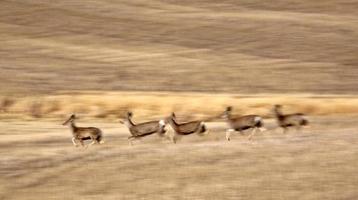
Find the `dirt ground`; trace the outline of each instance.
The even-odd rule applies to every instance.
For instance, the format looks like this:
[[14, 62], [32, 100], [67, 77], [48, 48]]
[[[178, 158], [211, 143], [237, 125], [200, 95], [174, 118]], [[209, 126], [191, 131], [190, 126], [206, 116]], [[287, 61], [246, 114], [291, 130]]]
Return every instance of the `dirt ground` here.
[[154, 135], [135, 142], [133, 146], [128, 145], [127, 138], [129, 134], [126, 128], [116, 122], [95, 122], [95, 119], [77, 122], [81, 126], [96, 126], [102, 128], [105, 134], [106, 144], [93, 146], [86, 149], [72, 147], [70, 129], [60, 125], [62, 121], [0, 121], [0, 186], [0, 199], [161, 199], [306, 199], [357, 199], [358, 171], [358, 140], [356, 116], [337, 116], [335, 117], [310, 117], [312, 125], [299, 134], [293, 130], [285, 135], [276, 126], [272, 119], [265, 119], [268, 131], [256, 135], [252, 141], [247, 141], [247, 135], [235, 134], [230, 142], [225, 141], [225, 124], [221, 122], [213, 122], [208, 124], [210, 131], [209, 135], [201, 137], [195, 135], [184, 137], [175, 145]]

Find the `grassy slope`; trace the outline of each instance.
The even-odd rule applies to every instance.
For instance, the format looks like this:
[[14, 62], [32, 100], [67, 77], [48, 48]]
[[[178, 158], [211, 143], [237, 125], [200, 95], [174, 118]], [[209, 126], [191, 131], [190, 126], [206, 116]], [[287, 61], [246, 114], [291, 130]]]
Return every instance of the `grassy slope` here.
[[279, 92], [358, 93], [356, 85], [357, 76], [358, 28], [358, 5], [353, 0], [335, 1], [290, 1], [278, 0], [267, 2], [246, 0], [236, 1], [232, 0], [216, 1], [205, 0], [197, 1], [152, 0], [122, 1], [105, 0], [97, 1], [59, 1], [5, 0], [0, 2], [0, 54], [1, 58], [0, 89], [1, 94], [47, 93], [59, 90], [150, 90], [223, 92], [264, 93]]

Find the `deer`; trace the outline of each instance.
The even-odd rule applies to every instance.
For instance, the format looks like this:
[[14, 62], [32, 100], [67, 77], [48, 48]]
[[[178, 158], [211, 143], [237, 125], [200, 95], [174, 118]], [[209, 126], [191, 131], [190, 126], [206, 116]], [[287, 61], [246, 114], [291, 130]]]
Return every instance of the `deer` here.
[[126, 125], [130, 132], [131, 136], [128, 137], [128, 140], [131, 146], [132, 144], [133, 146], [132, 141], [156, 133], [161, 137], [165, 136], [166, 131], [165, 128], [166, 124], [164, 120], [154, 121], [150, 121], [142, 123], [135, 124], [132, 120], [133, 114], [132, 112], [127, 112], [126, 117], [124, 120], [120, 120], [120, 123]]
[[90, 146], [94, 144], [102, 144], [104, 143], [102, 131], [98, 128], [94, 127], [77, 127], [75, 124], [76, 115], [74, 114], [72, 114], [62, 125], [66, 126], [64, 125], [70, 124], [70, 126], [72, 133], [73, 137], [72, 138], [72, 142], [75, 147], [78, 147], [78, 142], [80, 143], [82, 147], [88, 147], [88, 145], [84, 146], [84, 140], [92, 140], [92, 141], [89, 145]]
[[196, 133], [200, 136], [202, 136], [208, 134], [208, 131], [204, 122], [199, 120], [197, 121], [193, 121], [182, 123], [177, 122], [175, 113], [174, 112], [166, 119], [167, 123], [169, 123], [172, 128], [174, 132], [174, 134], [172, 138], [172, 140], [174, 144], [177, 142], [178, 138], [182, 136], [189, 135]]
[[273, 109], [276, 119], [278, 123], [278, 126], [282, 128], [283, 129], [283, 133], [287, 133], [289, 127], [296, 127], [296, 131], [300, 131], [302, 126], [306, 126], [310, 123], [309, 122], [306, 118], [306, 115], [302, 113], [284, 114], [282, 112], [282, 105], [274, 105], [274, 109]]
[[231, 141], [230, 137], [232, 132], [239, 131], [242, 135], [244, 130], [253, 129], [248, 137], [250, 141], [258, 128], [261, 132], [266, 130], [263, 126], [263, 120], [261, 116], [257, 115], [252, 115], [236, 116], [236, 117], [232, 115], [232, 110], [234, 109], [230, 106], [228, 107], [227, 107], [223, 114], [220, 116], [226, 120], [229, 127], [226, 131], [226, 137], [227, 141]]

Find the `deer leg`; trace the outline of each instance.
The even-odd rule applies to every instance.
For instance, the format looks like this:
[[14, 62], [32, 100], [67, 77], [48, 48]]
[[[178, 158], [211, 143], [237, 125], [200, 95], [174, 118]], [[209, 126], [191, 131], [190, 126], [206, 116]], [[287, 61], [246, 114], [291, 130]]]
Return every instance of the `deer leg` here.
[[96, 136], [96, 138], [94, 140], [95, 143], [98, 144], [103, 144], [104, 143], [103, 139], [100, 139], [100, 136]]
[[80, 143], [82, 147], [87, 148], [87, 145], [85, 145], [82, 139], [79, 139]]
[[171, 129], [167, 130], [164, 134], [164, 136], [167, 140], [172, 141], [175, 134], [175, 132]]
[[88, 145], [86, 146], [91, 146], [96, 143], [94, 138], [93, 140], [92, 138], [92, 142]]
[[254, 128], [253, 129], [248, 137], [248, 140], [251, 140], [253, 136], [256, 132], [257, 128], [256, 127]]
[[131, 136], [129, 138], [128, 136], [128, 141], [131, 146], [133, 145], [132, 141], [135, 140], [135, 137]]
[[171, 140], [174, 133], [170, 134], [169, 130], [168, 132], [165, 133], [166, 138], [169, 140]]
[[173, 135], [174, 134], [168, 134], [168, 131], [165, 135], [166, 139], [170, 141], [172, 141]]
[[244, 135], [243, 136], [246, 134], [242, 131], [244, 130], [239, 130], [240, 135]]
[[78, 145], [75, 138], [73, 136], [72, 141], [73, 145], [76, 147], [78, 147]]
[[172, 140], [175, 145], [177, 140], [177, 139], [176, 135], [173, 135]]
[[162, 129], [158, 132], [158, 136], [161, 138], [163, 139], [161, 140], [169, 140], [170, 142], [171, 138], [169, 134], [169, 131], [164, 130], [166, 129]]
[[200, 130], [199, 134], [200, 132], [200, 135], [205, 135], [209, 134], [209, 130], [208, 130], [203, 122], [202, 122], [199, 130]]
[[165, 140], [171, 140], [171, 138], [169, 134], [168, 135], [168, 131], [167, 131], [163, 133], [158, 133], [159, 137], [163, 138]]
[[296, 131], [297, 133], [301, 133], [302, 129], [301, 130], [301, 125], [296, 125]]
[[234, 129], [227, 129], [226, 132], [226, 137], [227, 141], [230, 141], [230, 137], [232, 132], [234, 132]]
[[175, 131], [172, 137], [172, 140], [175, 145], [176, 143], [176, 142], [180, 140], [182, 136], [183, 135], [180, 135], [176, 132]]
[[204, 135], [208, 135], [210, 132], [210, 130], [208, 128], [204, 133]]
[[257, 129], [258, 129], [260, 134], [263, 135], [266, 130], [267, 132], [267, 129], [263, 127], [257, 127]]
[[283, 134], [286, 134], [288, 132], [288, 128], [287, 127], [283, 127]]

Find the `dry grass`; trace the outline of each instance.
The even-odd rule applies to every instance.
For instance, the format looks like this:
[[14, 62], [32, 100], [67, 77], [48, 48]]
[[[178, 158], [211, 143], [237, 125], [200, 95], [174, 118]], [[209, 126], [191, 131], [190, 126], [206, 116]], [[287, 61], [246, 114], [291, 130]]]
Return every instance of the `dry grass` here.
[[116, 91], [120, 90], [155, 91], [201, 91], [206, 92], [255, 93], [332, 93], [357, 94], [358, 62], [358, 16], [356, 11], [358, 6], [355, 0], [327, 0], [323, 1], [301, 0], [276, 0], [267, 2], [242, 0], [238, 1], [228, 0], [217, 1], [209, 0], [192, 1], [158, 0], [115, 1], [109, 0], [76, 1], [68, 0], [57, 2], [49, 0], [36, 1], [30, 0], [2, 0], [0, 4], [0, 70], [0, 94], [46, 94], [62, 90], [97, 90]]
[[128, 111], [133, 111], [138, 118], [153, 118], [166, 115], [173, 111], [187, 118], [210, 118], [219, 115], [226, 107], [230, 105], [235, 107], [235, 111], [238, 115], [251, 114], [255, 113], [268, 117], [272, 117], [272, 106], [275, 104], [284, 104], [286, 112], [301, 112], [311, 115], [323, 115], [354, 114], [358, 114], [358, 97], [354, 96], [336, 96], [302, 95], [259, 95], [244, 96], [228, 94], [223, 94], [183, 93], [137, 92], [83, 92], [74, 94], [45, 95], [33, 97], [3, 97], [2, 102], [3, 107], [2, 117], [9, 117], [61, 118], [63, 118], [71, 113], [77, 113], [85, 117], [106, 118], [111, 119], [121, 117]]
[[[301, 0], [274, 0], [270, 1], [248, 0], [132, 0], [53, 1], [49, 0], [1, 0], [0, 6], [0, 199], [12, 200], [21, 199], [150, 199], [176, 200], [183, 199], [271, 199], [275, 200], [298, 199], [306, 200], [327, 199], [358, 199], [357, 184], [358, 139], [356, 122], [358, 111], [358, 56], [358, 3], [354, 0], [327, 0], [323, 1]], [[210, 135], [206, 137], [187, 136], [176, 145], [150, 137], [132, 147], [127, 145], [128, 130], [115, 121], [130, 109], [134, 112], [136, 121], [161, 118], [174, 111], [184, 120], [195, 118], [207, 119], [218, 115], [229, 105], [234, 106], [236, 115], [255, 113], [265, 116], [265, 124], [270, 130], [263, 135], [258, 135], [252, 143], [238, 135], [229, 143], [224, 140], [225, 125], [221, 122], [209, 122]], [[79, 113], [79, 126], [97, 126], [104, 130], [106, 144], [83, 150], [72, 147], [70, 131], [59, 124], [72, 112]], [[283, 104], [286, 112], [303, 112], [310, 115], [311, 128], [302, 133], [279, 134], [271, 117], [272, 104]]]
[[[253, 142], [248, 142], [247, 138], [238, 134], [233, 136], [232, 141], [225, 141], [224, 130], [226, 126], [222, 123], [207, 123], [212, 133], [204, 137], [194, 136], [183, 137], [176, 145], [160, 140], [157, 136], [149, 137], [137, 142], [132, 147], [127, 144], [128, 130], [118, 123], [99, 123], [92, 119], [90, 123], [81, 120], [79, 124], [85, 126], [90, 125], [99, 127], [104, 130], [106, 143], [101, 146], [94, 146], [86, 150], [74, 148], [70, 140], [71, 136], [68, 127], [62, 127], [59, 122], [38, 121], [26, 122], [0, 122], [1, 131], [0, 142], [0, 198], [9, 200], [22, 199], [159, 199], [167, 200], [192, 199], [245, 199], [262, 200], [273, 199], [277, 200], [296, 199], [308, 200], [325, 199], [358, 199], [356, 187], [358, 183], [357, 170], [358, 141], [356, 119], [347, 117], [314, 117], [311, 128], [300, 134], [294, 132], [284, 135], [278, 131], [270, 130], [263, 135], [257, 134]], [[270, 127], [276, 127], [269, 119], [266, 124]]]

